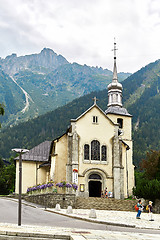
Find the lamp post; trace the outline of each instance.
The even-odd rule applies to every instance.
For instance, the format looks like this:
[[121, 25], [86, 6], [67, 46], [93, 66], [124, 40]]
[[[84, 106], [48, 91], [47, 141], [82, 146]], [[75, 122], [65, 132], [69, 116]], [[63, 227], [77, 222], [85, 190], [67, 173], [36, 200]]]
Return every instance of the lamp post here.
[[30, 150], [24, 149], [20, 149], [16, 148], [11, 150], [19, 154], [19, 194], [18, 209], [18, 226], [21, 226], [21, 202], [22, 186], [22, 153], [25, 153], [29, 151]]

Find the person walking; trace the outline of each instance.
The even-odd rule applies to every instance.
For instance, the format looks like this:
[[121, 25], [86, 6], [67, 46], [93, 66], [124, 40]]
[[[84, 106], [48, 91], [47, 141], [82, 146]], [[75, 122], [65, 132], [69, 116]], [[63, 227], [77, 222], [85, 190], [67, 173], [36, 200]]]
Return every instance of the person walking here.
[[152, 203], [154, 202], [150, 201], [149, 202], [148, 209], [149, 213], [148, 211], [149, 219], [149, 221], [154, 221], [154, 219], [152, 217], [153, 208]]
[[107, 187], [105, 189], [105, 198], [108, 198], [108, 194]]
[[141, 200], [139, 200], [137, 204], [138, 210], [138, 212], [136, 216], [136, 219], [140, 219], [141, 212], [143, 211], [143, 208]]

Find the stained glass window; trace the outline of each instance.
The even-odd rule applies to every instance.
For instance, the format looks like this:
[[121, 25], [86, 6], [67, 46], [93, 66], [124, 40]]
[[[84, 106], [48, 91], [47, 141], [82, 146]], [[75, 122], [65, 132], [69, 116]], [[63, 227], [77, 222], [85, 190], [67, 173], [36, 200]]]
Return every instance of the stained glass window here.
[[100, 160], [100, 145], [99, 141], [95, 140], [94, 139], [91, 143], [91, 160]]
[[101, 150], [101, 160], [103, 161], [107, 161], [107, 149], [106, 145], [102, 145]]
[[85, 144], [84, 147], [84, 158], [85, 160], [89, 160], [89, 144]]

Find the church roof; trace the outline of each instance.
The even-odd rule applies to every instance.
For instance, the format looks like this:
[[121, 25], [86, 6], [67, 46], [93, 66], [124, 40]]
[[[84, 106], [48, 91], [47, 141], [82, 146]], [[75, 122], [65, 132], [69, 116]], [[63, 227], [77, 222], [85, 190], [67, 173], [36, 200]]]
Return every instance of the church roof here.
[[125, 108], [116, 106], [111, 106], [106, 109], [108, 110], [105, 110], [105, 114], [112, 114], [121, 115], [128, 116], [132, 117], [132, 115], [128, 113], [128, 112]]
[[[30, 161], [43, 162], [47, 162], [49, 158], [50, 151], [51, 141], [47, 141], [43, 142], [30, 150], [28, 150], [30, 151], [24, 154], [22, 154], [22, 160], [25, 161]], [[19, 160], [19, 156], [15, 158], [15, 160]]]

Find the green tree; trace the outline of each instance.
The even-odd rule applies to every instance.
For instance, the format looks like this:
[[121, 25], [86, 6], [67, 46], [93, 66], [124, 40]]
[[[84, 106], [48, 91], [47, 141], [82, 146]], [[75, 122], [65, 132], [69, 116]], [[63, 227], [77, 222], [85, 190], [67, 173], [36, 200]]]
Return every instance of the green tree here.
[[146, 158], [142, 160], [140, 164], [141, 170], [143, 170], [145, 173], [145, 177], [149, 180], [151, 180], [155, 179], [160, 180], [160, 151], [150, 150], [150, 152], [147, 152]]
[[133, 193], [136, 197], [151, 200], [152, 200], [154, 203], [155, 199], [160, 199], [160, 181], [159, 181], [156, 179], [149, 180], [145, 178], [145, 177], [144, 173], [140, 172], [136, 172], [135, 175], [136, 183], [136, 187], [133, 189]]
[[14, 160], [12, 159], [9, 160], [10, 163], [7, 166], [4, 164], [2, 159], [0, 159], [0, 194], [3, 195], [4, 195], [14, 192], [15, 184], [15, 167]]
[[0, 115], [4, 115], [4, 105], [2, 104], [0, 104]]
[[152, 200], [154, 203], [155, 199], [160, 199], [160, 151], [150, 150], [150, 152], [147, 152], [146, 158], [142, 160], [140, 164], [142, 172], [135, 172], [135, 180], [136, 186], [133, 190], [133, 194], [138, 197]]
[[[0, 104], [0, 115], [4, 115], [4, 105], [2, 104]], [[1, 128], [1, 123], [0, 126]]]

